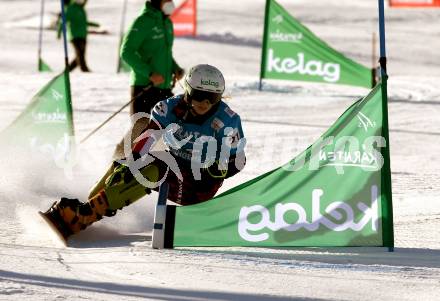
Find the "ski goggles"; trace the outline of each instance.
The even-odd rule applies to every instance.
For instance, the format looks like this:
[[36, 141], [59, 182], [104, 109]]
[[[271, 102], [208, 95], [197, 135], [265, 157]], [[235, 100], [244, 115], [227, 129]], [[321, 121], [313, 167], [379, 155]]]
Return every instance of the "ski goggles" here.
[[211, 105], [213, 105], [217, 103], [221, 100], [222, 96], [222, 93], [209, 92], [205, 91], [197, 90], [193, 89], [190, 87], [188, 87], [187, 93], [190, 100], [198, 102], [204, 102], [202, 101], [208, 100]]

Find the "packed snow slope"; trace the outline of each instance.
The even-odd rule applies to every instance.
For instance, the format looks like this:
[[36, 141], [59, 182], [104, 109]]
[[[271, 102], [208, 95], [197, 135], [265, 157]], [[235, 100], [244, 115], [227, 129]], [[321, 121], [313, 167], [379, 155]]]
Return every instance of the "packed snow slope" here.
[[[110, 161], [113, 148], [130, 124], [125, 110], [80, 147], [73, 168], [57, 168], [50, 164], [50, 158], [23, 157], [20, 153], [1, 150], [0, 205], [0, 300], [318, 300], [440, 300], [440, 166], [438, 158], [440, 151], [440, 77], [439, 58], [440, 40], [440, 9], [392, 9], [386, 8], [386, 28], [389, 83], [389, 118], [396, 249], [393, 253], [380, 249], [197, 248], [151, 250], [152, 213], [157, 195], [154, 193], [120, 212], [117, 216], [103, 220], [72, 239], [70, 248], [59, 247], [35, 214], [62, 196], [85, 198], [89, 187], [99, 178]], [[199, 0], [198, 38], [176, 38], [174, 48], [175, 59], [186, 69], [195, 64], [205, 62], [219, 67], [225, 74], [230, 106], [242, 115], [244, 131], [248, 139], [247, 152], [248, 164], [241, 173], [225, 183], [223, 191], [287, 162], [318, 138], [354, 100], [369, 93], [367, 89], [330, 85], [266, 81], [262, 93], [258, 89], [264, 7], [264, 0]], [[86, 74], [76, 71], [71, 74], [75, 129], [78, 141], [129, 100], [128, 75], [115, 73], [122, 0], [90, 0], [87, 8], [90, 19], [109, 31], [109, 35], [90, 35], [87, 56], [92, 73]], [[26, 106], [33, 95], [56, 73], [36, 73], [37, 55], [39, 1], [21, 0], [0, 0], [0, 129], [5, 128]], [[377, 1], [353, 0], [280, 1], [290, 13], [332, 46], [351, 58], [368, 66], [372, 64], [372, 36], [377, 30]], [[62, 45], [52, 30], [44, 30], [43, 59], [58, 73], [63, 67]], [[59, 12], [59, 1], [46, 0], [46, 25]], [[128, 0], [127, 24], [136, 16], [144, 1]]]

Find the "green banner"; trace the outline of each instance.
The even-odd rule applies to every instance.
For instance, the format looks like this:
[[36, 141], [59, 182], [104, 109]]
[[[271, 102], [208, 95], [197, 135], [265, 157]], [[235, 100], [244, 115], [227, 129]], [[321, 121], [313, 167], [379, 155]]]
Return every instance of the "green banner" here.
[[15, 120], [11, 125], [2, 132], [2, 138], [7, 140], [8, 144], [30, 147], [31, 149], [48, 150], [52, 153], [67, 152], [73, 136], [73, 123], [68, 70], [55, 77], [32, 98], [31, 102], [26, 108]]
[[41, 72], [51, 72], [52, 70], [48, 64], [44, 62], [41, 58], [39, 58], [38, 65], [38, 71]]
[[183, 246], [381, 246], [393, 247], [393, 232], [391, 198], [391, 182], [388, 157], [386, 153], [388, 146], [384, 137], [388, 138], [387, 117], [383, 114], [386, 97], [381, 94], [386, 87], [385, 82], [383, 88], [380, 83], [365, 97], [355, 102], [317, 141], [301, 154], [283, 166], [238, 186], [205, 203], [175, 208], [175, 222], [172, 245], [176, 247]]
[[275, 0], [267, 0], [266, 6], [265, 23], [262, 54], [261, 71], [260, 78], [290, 80], [342, 84], [372, 88], [372, 70], [346, 57], [332, 48], [316, 36], [307, 28], [300, 23], [294, 18], [281, 6]]

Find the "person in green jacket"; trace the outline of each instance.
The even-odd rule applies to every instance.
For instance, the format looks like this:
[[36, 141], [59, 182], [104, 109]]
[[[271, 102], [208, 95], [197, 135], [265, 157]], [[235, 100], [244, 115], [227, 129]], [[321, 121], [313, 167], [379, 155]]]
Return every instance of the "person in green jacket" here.
[[[130, 108], [130, 115], [143, 112], [149, 114], [156, 103], [173, 95], [172, 91], [175, 81], [180, 80], [184, 74], [184, 70], [178, 65], [173, 57], [172, 49], [174, 37], [172, 22], [169, 17], [174, 9], [174, 4], [172, 0], [148, 0], [141, 13], [134, 21], [128, 30], [123, 39], [120, 50], [120, 56], [132, 69], [130, 76], [130, 89], [132, 102]], [[131, 131], [131, 137], [137, 137], [149, 122], [148, 118], [142, 118], [135, 123]], [[119, 158], [124, 157], [123, 152], [123, 140], [117, 146], [114, 154], [114, 158]]]
[[[66, 8], [65, 15], [67, 30], [68, 39], [72, 44], [74, 48], [76, 57], [73, 59], [69, 65], [69, 70], [71, 71], [79, 65], [81, 70], [84, 72], [91, 72], [87, 65], [85, 57], [86, 52], [87, 38], [87, 34], [88, 26], [98, 26], [96, 23], [88, 22], [85, 7], [87, 0], [64, 0], [64, 4]], [[58, 32], [58, 36], [60, 36], [61, 30], [61, 24]]]

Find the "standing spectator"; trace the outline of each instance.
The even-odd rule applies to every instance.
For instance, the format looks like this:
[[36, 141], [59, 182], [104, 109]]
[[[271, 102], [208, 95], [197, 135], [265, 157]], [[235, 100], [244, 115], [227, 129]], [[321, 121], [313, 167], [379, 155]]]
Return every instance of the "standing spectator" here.
[[[66, 8], [65, 15], [67, 30], [68, 39], [72, 44], [74, 48], [76, 57], [72, 61], [69, 65], [69, 70], [71, 71], [79, 65], [83, 72], [91, 72], [87, 65], [85, 57], [86, 53], [87, 37], [87, 32], [88, 26], [98, 27], [97, 23], [87, 22], [87, 15], [84, 7], [85, 7], [87, 0], [64, 0], [64, 4]], [[58, 32], [58, 37], [60, 37], [62, 26], [61, 21]]]
[[[150, 113], [153, 107], [160, 101], [173, 95], [171, 91], [176, 80], [180, 80], [183, 76], [184, 72], [182, 68], [177, 64], [173, 57], [172, 49], [174, 37], [172, 23], [169, 17], [175, 8], [172, 0], [151, 0], [146, 2], [145, 6], [141, 14], [136, 18], [124, 37], [120, 51], [121, 58], [132, 68], [130, 79], [131, 99], [134, 99], [130, 108], [130, 115], [141, 112]], [[132, 133], [132, 137], [137, 137], [144, 128], [148, 122], [148, 118], [143, 118], [133, 125]], [[118, 144], [113, 157], [117, 158], [122, 156], [123, 142]]]

